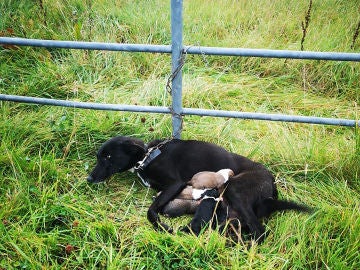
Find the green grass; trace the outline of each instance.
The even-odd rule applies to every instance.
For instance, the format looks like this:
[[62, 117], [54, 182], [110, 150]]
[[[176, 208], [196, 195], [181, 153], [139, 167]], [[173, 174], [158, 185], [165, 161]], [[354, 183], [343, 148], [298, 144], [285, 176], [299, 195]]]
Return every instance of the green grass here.
[[[183, 138], [209, 141], [266, 164], [276, 177], [281, 197], [305, 203], [316, 209], [313, 214], [277, 213], [266, 224], [268, 236], [263, 244], [250, 246], [245, 242], [233, 243], [216, 232], [206, 231], [199, 237], [179, 234], [171, 235], [154, 231], [146, 218], [146, 210], [151, 203], [154, 192], [143, 187], [132, 173], [117, 174], [108, 183], [89, 186], [84, 179], [94, 164], [95, 153], [102, 142], [117, 134], [139, 137], [146, 141], [171, 135], [171, 117], [166, 115], [95, 111], [0, 102], [0, 269], [309, 269], [359, 269], [360, 202], [360, 134], [358, 129], [339, 127], [191, 116], [184, 117]], [[184, 67], [183, 107], [263, 112], [359, 119], [360, 83], [359, 63], [203, 56], [188, 55]], [[0, 48], [0, 93], [97, 102], [169, 106], [171, 101], [165, 87], [170, 71], [170, 55], [34, 48], [26, 47]], [[47, 39], [166, 44], [171, 42], [169, 1], [119, 1], [109, 0], [23, 1], [8, 0], [0, 2], [0, 35]], [[184, 1], [184, 44], [192, 45], [300, 50], [302, 34], [301, 23], [304, 19], [310, 2], [277, 0], [264, 5], [262, 1], [204, 1]], [[353, 40], [359, 19], [357, 1], [313, 1], [310, 22], [304, 44], [304, 50], [360, 52], [360, 39]], [[177, 229], [188, 222], [190, 218], [162, 219]]]

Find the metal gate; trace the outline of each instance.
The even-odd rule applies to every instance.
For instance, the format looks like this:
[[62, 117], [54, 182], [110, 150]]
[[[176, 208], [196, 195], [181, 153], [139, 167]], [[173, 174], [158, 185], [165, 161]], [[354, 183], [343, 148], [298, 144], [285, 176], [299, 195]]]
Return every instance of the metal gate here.
[[360, 53], [345, 53], [323, 52], [278, 50], [238, 48], [203, 47], [199, 46], [196, 47], [183, 45], [183, 0], [171, 0], [171, 33], [172, 45], [127, 44], [111, 43], [62, 41], [0, 37], [0, 44], [54, 48], [119, 51], [134, 52], [167, 53], [172, 55], [172, 69], [171, 86], [172, 102], [171, 107], [153, 106], [144, 106], [120, 104], [109, 104], [71, 101], [2, 94], [0, 94], [0, 100], [67, 107], [100, 110], [126, 111], [137, 112], [160, 113], [172, 114], [172, 130], [174, 137], [180, 138], [181, 134], [182, 115], [194, 115], [248, 119], [293, 122], [328, 125], [349, 126], [351, 127], [360, 126], [360, 120], [303, 116], [280, 114], [254, 113], [248, 112], [186, 108], [182, 108], [182, 72], [183, 58], [184, 54], [213, 55], [248, 57], [277, 58], [305, 59], [320, 60], [345, 61], [353, 61], [360, 62]]

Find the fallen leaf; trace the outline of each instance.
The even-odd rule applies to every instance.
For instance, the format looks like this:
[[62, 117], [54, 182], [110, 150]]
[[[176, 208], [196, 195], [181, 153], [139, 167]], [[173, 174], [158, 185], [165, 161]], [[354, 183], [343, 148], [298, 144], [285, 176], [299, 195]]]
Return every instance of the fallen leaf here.
[[79, 222], [80, 221], [77, 220], [73, 221], [72, 227], [73, 226], [74, 227], [78, 227], [79, 223]]
[[66, 254], [71, 254], [72, 251], [74, 251], [74, 246], [71, 245], [69, 244], [65, 246], [65, 250]]

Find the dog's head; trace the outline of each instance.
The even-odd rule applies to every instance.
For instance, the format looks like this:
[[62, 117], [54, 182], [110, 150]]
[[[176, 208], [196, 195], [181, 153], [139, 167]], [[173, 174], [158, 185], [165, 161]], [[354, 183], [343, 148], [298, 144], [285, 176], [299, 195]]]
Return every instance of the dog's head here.
[[95, 167], [92, 171], [87, 178], [87, 181], [91, 183], [96, 183], [101, 182], [107, 179], [111, 176], [116, 173], [125, 171], [130, 169], [135, 166], [138, 161], [142, 159], [145, 153], [145, 148], [144, 143], [140, 140], [132, 138], [122, 136], [118, 136], [110, 139], [104, 143], [100, 148], [97, 153], [97, 162]]

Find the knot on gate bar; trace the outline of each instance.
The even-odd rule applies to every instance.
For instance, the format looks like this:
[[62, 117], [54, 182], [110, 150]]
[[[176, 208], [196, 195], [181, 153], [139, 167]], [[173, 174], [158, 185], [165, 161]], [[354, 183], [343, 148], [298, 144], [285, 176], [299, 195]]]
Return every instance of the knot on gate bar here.
[[176, 118], [180, 120], [180, 126], [172, 136], [172, 138], [178, 138], [181, 134], [183, 130], [184, 116], [184, 114], [182, 113], [176, 113], [170, 105], [169, 109], [172, 116], [172, 117]]
[[187, 55], [187, 51], [189, 48], [185, 49], [182, 49], [181, 51], [181, 55], [179, 59], [179, 61], [177, 67], [173, 70], [171, 74], [168, 78], [166, 85], [166, 89], [169, 94], [171, 95], [172, 93], [172, 83], [174, 79], [182, 69], [185, 63], [185, 60]]

